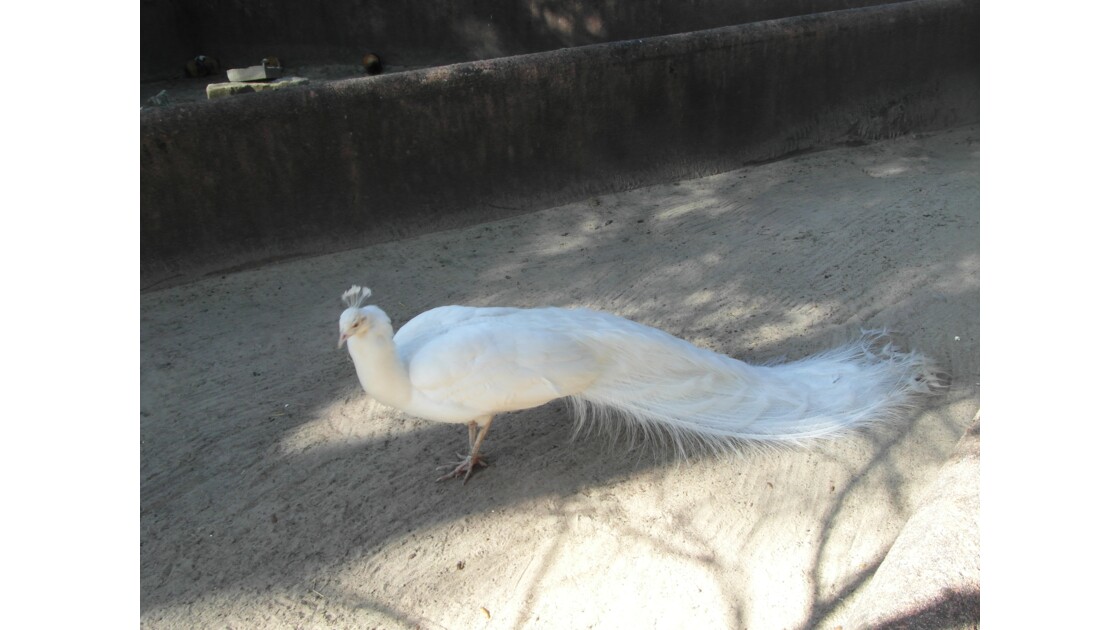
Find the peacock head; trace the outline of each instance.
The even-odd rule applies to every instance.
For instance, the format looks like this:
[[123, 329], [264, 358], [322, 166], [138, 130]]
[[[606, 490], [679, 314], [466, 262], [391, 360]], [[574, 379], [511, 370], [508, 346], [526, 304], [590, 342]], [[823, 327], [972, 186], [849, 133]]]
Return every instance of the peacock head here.
[[371, 295], [371, 289], [354, 285], [341, 296], [347, 307], [340, 316], [339, 325], [340, 334], [338, 345], [339, 349], [352, 337], [360, 338], [371, 334], [377, 337], [383, 337], [391, 339], [393, 331], [390, 318], [378, 307], [370, 305], [362, 307], [362, 302]]

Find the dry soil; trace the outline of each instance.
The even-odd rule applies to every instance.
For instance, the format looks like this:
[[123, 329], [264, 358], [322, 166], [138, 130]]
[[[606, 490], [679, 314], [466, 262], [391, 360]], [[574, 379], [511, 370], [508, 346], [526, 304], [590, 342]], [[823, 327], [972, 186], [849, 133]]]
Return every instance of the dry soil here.
[[[974, 126], [857, 147], [843, 147], [712, 176], [604, 196], [513, 218], [213, 277], [141, 296], [141, 626], [147, 628], [219, 627], [552, 628], [834, 628], [864, 588], [979, 408], [979, 128]], [[930, 398], [903, 423], [804, 448], [680, 460], [656, 449], [635, 452], [595, 434], [571, 440], [571, 419], [562, 403], [498, 417], [485, 445], [492, 464], [467, 483], [435, 483], [436, 469], [464, 450], [466, 428], [414, 420], [375, 404], [361, 391], [346, 351], [335, 349], [341, 292], [354, 283], [367, 285], [397, 325], [438, 304], [587, 306], [612, 311], [747, 361], [802, 357], [851, 339], [863, 327], [890, 327], [900, 343], [931, 355], [954, 379], [947, 393]]]

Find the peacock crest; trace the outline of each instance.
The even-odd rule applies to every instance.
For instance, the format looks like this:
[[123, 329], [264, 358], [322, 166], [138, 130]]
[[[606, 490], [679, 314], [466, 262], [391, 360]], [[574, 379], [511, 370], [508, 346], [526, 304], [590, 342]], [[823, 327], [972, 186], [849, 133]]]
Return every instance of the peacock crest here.
[[361, 306], [362, 302], [372, 294], [371, 289], [354, 285], [342, 294], [341, 299], [349, 308], [356, 308]]

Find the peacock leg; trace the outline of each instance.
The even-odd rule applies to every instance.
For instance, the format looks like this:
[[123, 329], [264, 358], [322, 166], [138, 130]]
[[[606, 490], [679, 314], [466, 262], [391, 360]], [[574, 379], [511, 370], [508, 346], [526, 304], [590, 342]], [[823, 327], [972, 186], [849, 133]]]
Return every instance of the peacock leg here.
[[480, 453], [481, 445], [493, 419], [493, 415], [476, 421], [468, 422], [468, 435], [471, 446], [470, 454], [455, 468], [449, 473], [440, 477], [437, 481], [442, 481], [463, 475], [464, 485], [468, 480], [475, 466], [485, 467], [488, 465]]

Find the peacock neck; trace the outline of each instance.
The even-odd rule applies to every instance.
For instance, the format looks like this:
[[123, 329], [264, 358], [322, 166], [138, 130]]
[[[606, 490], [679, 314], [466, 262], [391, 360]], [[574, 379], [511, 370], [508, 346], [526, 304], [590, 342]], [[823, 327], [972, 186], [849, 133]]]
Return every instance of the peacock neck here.
[[359, 379], [364, 390], [381, 403], [403, 410], [409, 405], [412, 395], [412, 386], [407, 370], [397, 354], [395, 345], [391, 339], [363, 337], [351, 337], [348, 342], [348, 349], [354, 362]]

